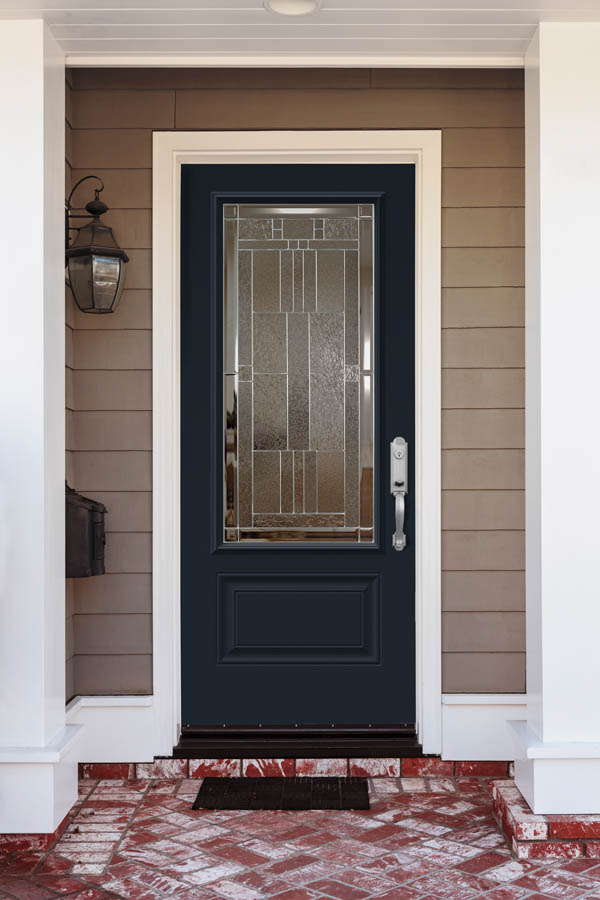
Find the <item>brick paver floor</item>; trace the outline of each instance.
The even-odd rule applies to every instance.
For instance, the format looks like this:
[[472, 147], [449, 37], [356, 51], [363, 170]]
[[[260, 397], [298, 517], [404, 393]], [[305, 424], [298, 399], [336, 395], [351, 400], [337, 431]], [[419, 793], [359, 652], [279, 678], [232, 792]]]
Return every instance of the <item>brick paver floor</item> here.
[[51, 848], [43, 853], [15, 852], [0, 855], [0, 896], [17, 900], [47, 900], [59, 896], [82, 900], [104, 900], [109, 897], [137, 900], [253, 900], [275, 897], [279, 900], [311, 900], [316, 897], [337, 900], [414, 900], [430, 898], [441, 900], [517, 900], [521, 898], [561, 900], [600, 899], [600, 859], [582, 859], [548, 862], [514, 861], [491, 813], [491, 778], [380, 778], [370, 781], [371, 810], [367, 812], [314, 811], [306, 812], [191, 811], [200, 780], [81, 781], [79, 799], [66, 830]]

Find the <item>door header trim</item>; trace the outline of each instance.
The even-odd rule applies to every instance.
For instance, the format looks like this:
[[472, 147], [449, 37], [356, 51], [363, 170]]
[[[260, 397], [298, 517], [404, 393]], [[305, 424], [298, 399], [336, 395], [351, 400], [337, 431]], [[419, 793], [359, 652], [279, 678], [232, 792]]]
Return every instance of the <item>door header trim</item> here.
[[416, 170], [415, 351], [415, 445], [416, 687], [417, 731], [425, 754], [441, 752], [441, 322], [441, 131], [384, 130], [374, 131], [157, 132], [153, 136], [153, 652], [153, 701], [157, 754], [170, 755], [180, 733], [180, 514], [179, 291], [180, 169], [182, 164], [415, 164]]

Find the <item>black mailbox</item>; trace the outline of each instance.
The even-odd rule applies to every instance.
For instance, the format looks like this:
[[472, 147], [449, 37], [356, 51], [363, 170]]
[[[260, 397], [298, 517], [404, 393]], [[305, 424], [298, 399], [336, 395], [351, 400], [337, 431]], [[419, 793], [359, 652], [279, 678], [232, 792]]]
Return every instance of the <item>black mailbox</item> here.
[[78, 578], [104, 574], [105, 522], [106, 507], [102, 503], [83, 496], [66, 485], [66, 578]]

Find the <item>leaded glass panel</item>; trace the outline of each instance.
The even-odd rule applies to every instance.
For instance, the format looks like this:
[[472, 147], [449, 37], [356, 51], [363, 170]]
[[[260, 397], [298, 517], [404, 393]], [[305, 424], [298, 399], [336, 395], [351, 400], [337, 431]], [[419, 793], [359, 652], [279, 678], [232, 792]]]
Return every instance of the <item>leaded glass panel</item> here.
[[374, 542], [374, 424], [373, 205], [344, 204], [319, 207], [303, 205], [229, 204], [224, 206], [224, 394], [225, 437], [224, 534], [225, 542]]

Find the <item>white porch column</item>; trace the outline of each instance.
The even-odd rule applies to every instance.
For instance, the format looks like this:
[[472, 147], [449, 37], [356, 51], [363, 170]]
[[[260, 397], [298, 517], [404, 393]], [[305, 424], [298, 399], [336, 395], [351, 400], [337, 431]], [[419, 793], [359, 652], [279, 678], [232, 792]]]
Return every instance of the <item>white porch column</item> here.
[[0, 832], [53, 832], [76, 798], [76, 761], [72, 758], [74, 727], [65, 728], [64, 485], [65, 473], [64, 412], [64, 57], [42, 20], [0, 21], [0, 192], [0, 258], [2, 313], [0, 332]]
[[520, 739], [520, 758], [516, 764], [516, 782], [536, 813], [600, 813], [600, 208], [600, 23], [542, 23], [529, 51], [526, 65], [527, 367], [526, 497], [527, 509], [527, 639], [528, 723], [513, 723]]

